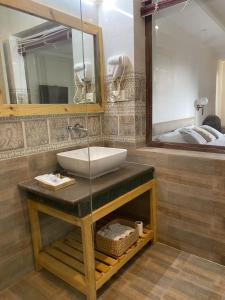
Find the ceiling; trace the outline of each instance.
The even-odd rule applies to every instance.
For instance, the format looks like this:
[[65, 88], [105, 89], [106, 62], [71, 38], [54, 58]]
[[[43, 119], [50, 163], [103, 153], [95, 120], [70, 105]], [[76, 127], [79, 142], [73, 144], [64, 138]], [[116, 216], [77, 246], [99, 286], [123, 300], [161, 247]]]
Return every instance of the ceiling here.
[[217, 20], [218, 21], [225, 27], [225, 1], [223, 0], [198, 0], [200, 1], [196, 1], [201, 5], [207, 9], [212, 13]]
[[185, 7], [184, 4], [176, 5], [175, 7], [168, 9], [163, 13], [159, 14], [159, 18], [167, 16], [171, 21], [190, 34], [195, 36], [198, 40], [202, 42], [203, 46], [208, 47], [212, 49], [216, 55], [218, 59], [225, 59], [225, 0], [190, 0]]

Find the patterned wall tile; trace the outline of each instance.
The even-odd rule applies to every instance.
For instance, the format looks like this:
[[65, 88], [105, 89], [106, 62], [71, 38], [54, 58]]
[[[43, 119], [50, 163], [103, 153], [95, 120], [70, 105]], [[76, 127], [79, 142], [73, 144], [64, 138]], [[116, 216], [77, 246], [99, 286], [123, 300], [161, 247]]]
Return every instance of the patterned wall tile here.
[[[143, 101], [145, 97], [145, 75], [142, 73], [136, 73], [130, 72], [132, 73], [127, 73], [124, 77], [121, 83], [121, 90], [125, 90], [125, 94], [124, 92], [125, 97], [123, 101], [127, 102], [132, 100]], [[114, 81], [113, 83], [111, 78], [107, 78], [106, 81], [107, 98], [107, 102], [116, 102], [121, 101], [120, 96], [116, 97], [113, 95], [113, 91], [118, 89], [118, 84], [116, 85]]]
[[68, 125], [68, 118], [56, 118], [58, 117], [49, 119], [50, 138], [50, 143], [56, 143], [69, 140], [69, 132], [67, 128], [66, 128]]
[[135, 117], [132, 115], [126, 115], [124, 116], [119, 116], [119, 135], [122, 136], [135, 136]]
[[43, 120], [45, 119], [41, 120], [32, 120], [26, 121], [24, 122], [25, 126], [25, 132], [27, 147], [33, 147], [43, 145], [45, 145], [49, 143], [48, 129], [47, 124], [47, 120]]
[[87, 124], [88, 128], [88, 132], [89, 136], [97, 136], [102, 134], [101, 125], [101, 120], [100, 115], [95, 115], [97, 116], [88, 116], [88, 120]]
[[0, 151], [4, 151], [9, 150], [19, 149], [24, 147], [24, 140], [23, 135], [22, 122], [18, 121], [9, 121], [7, 122], [0, 122]]
[[135, 118], [135, 132], [136, 136], [141, 136], [142, 134], [142, 117], [140, 115], [136, 115]]
[[[86, 117], [84, 116], [74, 116], [69, 118], [69, 125], [74, 125], [78, 124], [82, 125], [85, 129], [87, 125], [86, 122]], [[86, 135], [86, 133], [84, 132], [75, 132], [73, 129], [72, 131], [71, 129], [70, 134], [72, 140], [85, 137]]]
[[[122, 86], [126, 93], [126, 101], [122, 101], [113, 103], [106, 102], [104, 117], [99, 114], [95, 114], [89, 115], [87, 125], [85, 117], [87, 116], [74, 114], [69, 116], [56, 115], [42, 116], [27, 116], [8, 118], [10, 117], [0, 117], [0, 132], [1, 136], [0, 147], [0, 160], [54, 150], [79, 145], [85, 142], [83, 137], [78, 135], [73, 132], [69, 133], [66, 127], [69, 123], [74, 124], [78, 122], [88, 128], [89, 134], [89, 141], [93, 141], [102, 142], [107, 140], [111, 141], [129, 143], [136, 143], [141, 140], [142, 142], [145, 135], [145, 114], [146, 110], [145, 105], [145, 78], [144, 74], [134, 73], [130, 73], [125, 76]], [[142, 116], [142, 124], [140, 127], [140, 120], [139, 116]], [[110, 80], [106, 79], [106, 85], [109, 85]], [[104, 136], [102, 136], [102, 129], [104, 129]], [[142, 135], [140, 134], [141, 129]]]
[[111, 116], [105, 115], [103, 119], [103, 131], [105, 135], [118, 135], [118, 116]]
[[144, 114], [142, 117], [142, 135], [145, 136], [146, 134], [146, 117]]
[[135, 114], [135, 108], [136, 110], [135, 101], [130, 101], [128, 102], [120, 102], [110, 103], [106, 103], [105, 109], [105, 113], [111, 115], [118, 115], [131, 114]]
[[[104, 141], [124, 142], [138, 144], [145, 144], [145, 135], [146, 127], [142, 118], [145, 118], [146, 110], [146, 82], [144, 73], [127, 73], [122, 83], [121, 88], [125, 90], [126, 97], [125, 101], [119, 101], [119, 99], [114, 99], [115, 102], [110, 101], [106, 103], [105, 110], [105, 117], [109, 118], [116, 115], [119, 119], [119, 135], [116, 134], [112, 135], [111, 128], [109, 124], [103, 124], [104, 134]], [[108, 93], [108, 99], [112, 100], [112, 96], [110, 99], [110, 89], [109, 89], [111, 82], [109, 77], [107, 81]]]

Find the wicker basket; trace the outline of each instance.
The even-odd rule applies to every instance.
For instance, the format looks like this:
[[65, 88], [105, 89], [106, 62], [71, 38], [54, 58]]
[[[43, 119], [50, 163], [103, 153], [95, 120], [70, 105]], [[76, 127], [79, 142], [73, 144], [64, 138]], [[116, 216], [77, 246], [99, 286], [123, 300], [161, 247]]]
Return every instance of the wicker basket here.
[[116, 219], [101, 228], [101, 230], [108, 227], [110, 225], [115, 223], [119, 223], [123, 225], [129, 226], [135, 229], [135, 231], [128, 236], [124, 238], [117, 241], [112, 240], [104, 237], [98, 234], [98, 232], [97, 231], [96, 238], [96, 248], [100, 251], [106, 254], [110, 255], [114, 257], [119, 257], [124, 254], [124, 252], [132, 246], [137, 241], [139, 237], [138, 232], [135, 225], [135, 222], [123, 219]]

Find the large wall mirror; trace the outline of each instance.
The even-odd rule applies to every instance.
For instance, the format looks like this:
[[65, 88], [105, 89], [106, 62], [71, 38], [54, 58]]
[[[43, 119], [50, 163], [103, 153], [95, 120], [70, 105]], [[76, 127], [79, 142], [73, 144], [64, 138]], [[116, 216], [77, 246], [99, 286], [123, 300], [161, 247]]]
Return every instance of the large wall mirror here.
[[[8, 1], [0, 0], [0, 115], [12, 115], [84, 112], [87, 111], [94, 112], [103, 111], [104, 94], [102, 41], [101, 28], [92, 24], [82, 23], [79, 19], [42, 5], [29, 0], [16, 4], [15, 1]], [[37, 11], [40, 16], [35, 16]]]
[[153, 84], [152, 107], [152, 145], [165, 147], [171, 145], [178, 148], [188, 148], [211, 149], [219, 146], [225, 148], [225, 88], [224, 84], [225, 40], [225, 18], [224, 1], [198, 0], [194, 0], [189, 2], [184, 2], [162, 10], [154, 14], [152, 19], [153, 47]]

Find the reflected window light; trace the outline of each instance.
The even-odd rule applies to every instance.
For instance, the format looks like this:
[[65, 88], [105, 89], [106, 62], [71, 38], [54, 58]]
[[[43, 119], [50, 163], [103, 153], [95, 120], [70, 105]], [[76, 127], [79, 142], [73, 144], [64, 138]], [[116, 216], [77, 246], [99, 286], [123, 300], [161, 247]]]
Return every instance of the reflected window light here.
[[157, 25], [155, 25], [155, 30], [158, 31], [159, 30], [159, 26]]
[[119, 8], [113, 3], [112, 2], [111, 0], [110, 1], [108, 0], [104, 0], [102, 1], [102, 5], [104, 9], [104, 10], [108, 11], [113, 10], [118, 12], [128, 17], [133, 19], [133, 15], [129, 13], [124, 10]]
[[94, 0], [82, 0], [81, 3], [93, 6], [94, 5], [98, 2]]
[[90, 5], [94, 6], [92, 5], [99, 5], [104, 1], [102, 0], [81, 0], [81, 3]]

